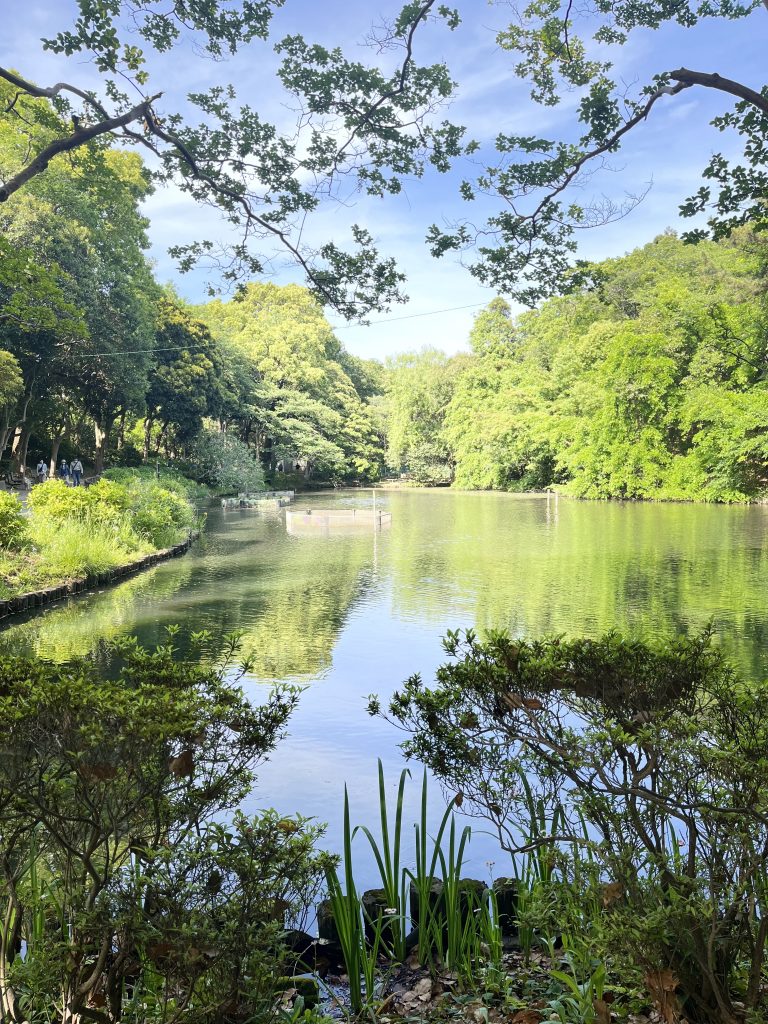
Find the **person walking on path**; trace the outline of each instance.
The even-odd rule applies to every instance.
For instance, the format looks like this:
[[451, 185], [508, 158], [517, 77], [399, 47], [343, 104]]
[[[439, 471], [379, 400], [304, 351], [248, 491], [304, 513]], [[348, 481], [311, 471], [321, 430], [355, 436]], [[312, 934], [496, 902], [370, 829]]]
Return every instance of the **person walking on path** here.
[[73, 479], [74, 487], [79, 487], [80, 483], [81, 475], [83, 471], [83, 466], [78, 456], [71, 462], [70, 469]]
[[42, 483], [46, 481], [48, 477], [48, 468], [47, 464], [44, 459], [41, 458], [36, 467], [38, 482]]
[[65, 458], [62, 458], [59, 467], [59, 477], [64, 480], [66, 484], [70, 484], [70, 469], [68, 464]]

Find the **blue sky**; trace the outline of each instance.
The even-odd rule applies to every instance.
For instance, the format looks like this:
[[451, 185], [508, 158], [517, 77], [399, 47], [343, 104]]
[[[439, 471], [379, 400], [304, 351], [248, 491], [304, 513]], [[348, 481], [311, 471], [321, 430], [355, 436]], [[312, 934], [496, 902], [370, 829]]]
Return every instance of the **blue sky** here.
[[[378, 200], [358, 196], [353, 208], [329, 207], [321, 211], [310, 226], [311, 238], [343, 240], [352, 221], [364, 224], [407, 274], [408, 305], [395, 307], [388, 316], [374, 315], [371, 326], [349, 325], [330, 315], [348, 349], [360, 355], [380, 357], [429, 344], [453, 352], [465, 347], [474, 314], [494, 293], [480, 286], [456, 257], [433, 260], [423, 241], [430, 223], [446, 224], [470, 212], [458, 196], [458, 183], [475, 169], [466, 161], [448, 174], [408, 182], [401, 196]], [[619, 255], [647, 241], [667, 227], [681, 228], [676, 211], [680, 201], [696, 189], [701, 171], [713, 151], [738, 154], [738, 140], [717, 133], [707, 125], [711, 117], [730, 108], [728, 98], [701, 88], [659, 102], [648, 122], [636, 130], [612, 163], [612, 169], [592, 180], [583, 197], [605, 195], [616, 198], [651, 187], [643, 203], [623, 221], [581, 234], [581, 256], [596, 259]], [[421, 63], [445, 60], [458, 84], [457, 96], [444, 115], [467, 126], [468, 134], [489, 150], [499, 131], [568, 136], [573, 129], [573, 100], [546, 110], [533, 104], [511, 70], [515, 58], [496, 47], [495, 35], [511, 18], [510, 6], [475, 0], [455, 0], [464, 21], [455, 33], [433, 26], [421, 33], [416, 54]], [[688, 31], [675, 27], [637, 33], [614, 57], [619, 75], [629, 85], [647, 80], [654, 73], [682, 66], [736, 78], [758, 89], [764, 84], [768, 41], [768, 14], [762, 6], [742, 22], [713, 21]], [[223, 80], [235, 83], [239, 97], [279, 124], [289, 124], [288, 98], [276, 88], [271, 48], [258, 43], [229, 61], [215, 64], [184, 47], [152, 65], [152, 84], [165, 90], [169, 106], [180, 107], [185, 93]], [[46, 84], [63, 77], [83, 85], [94, 73], [81, 59], [70, 60], [43, 53], [38, 39], [71, 21], [75, 9], [70, 0], [8, 0], [0, 45], [0, 61]], [[298, 31], [309, 40], [342, 47], [347, 54], [369, 62], [378, 59], [374, 50], [358, 46], [381, 17], [395, 14], [399, 6], [389, 0], [288, 0], [273, 22], [273, 39]], [[153, 256], [160, 280], [172, 280], [181, 294], [192, 302], [203, 299], [204, 275], [179, 275], [167, 253], [168, 245], [201, 237], [228, 240], [228, 227], [211, 211], [199, 208], [179, 191], [160, 190], [147, 202]], [[271, 279], [279, 283], [301, 279], [292, 269], [276, 264]]]

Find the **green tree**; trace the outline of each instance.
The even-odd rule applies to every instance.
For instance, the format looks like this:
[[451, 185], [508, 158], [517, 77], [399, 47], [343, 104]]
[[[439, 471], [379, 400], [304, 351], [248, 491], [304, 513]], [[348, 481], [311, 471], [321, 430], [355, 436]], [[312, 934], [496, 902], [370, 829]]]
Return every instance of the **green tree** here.
[[222, 358], [206, 326], [192, 318], [178, 301], [171, 297], [162, 297], [156, 307], [156, 337], [146, 394], [146, 411], [144, 421], [144, 461], [149, 458], [154, 428], [157, 434], [156, 451], [163, 444], [170, 445], [169, 430], [173, 429], [175, 439], [184, 451], [202, 428], [204, 417], [217, 417], [221, 410]]
[[[579, 496], [734, 501], [753, 500], [765, 492], [767, 477], [768, 401], [765, 316], [761, 246], [753, 234], [743, 232], [729, 241], [688, 246], [669, 233], [627, 256], [584, 267], [582, 286], [570, 295], [552, 299], [513, 322], [498, 299], [479, 317], [471, 336], [472, 355], [464, 359], [442, 422], [436, 422], [425, 409], [414, 410], [389, 424], [390, 447], [402, 444], [403, 431], [426, 430], [429, 443], [447, 445], [455, 466], [455, 484], [473, 488], [527, 489], [561, 485]], [[429, 390], [431, 370], [415, 371], [419, 387]]]
[[[543, 925], [583, 947], [587, 963], [595, 956], [615, 965], [623, 984], [627, 972], [643, 968], [649, 986], [666, 970], [669, 1020], [679, 1015], [696, 1022], [737, 1024], [747, 1011], [759, 1017], [765, 1009], [767, 823], [764, 780], [768, 702], [764, 681], [741, 682], [710, 643], [710, 635], [649, 645], [610, 634], [598, 639], [523, 640], [492, 632], [484, 642], [471, 633], [449, 633], [444, 645], [450, 661], [439, 669], [434, 687], [413, 676], [389, 704], [389, 714], [408, 733], [405, 754], [427, 764], [450, 790], [461, 792], [468, 809], [488, 819], [508, 852], [533, 855], [551, 880], [543, 895], [552, 908]], [[590, 900], [602, 908], [584, 935]], [[576, 913], [569, 913], [558, 895], [568, 891]]]
[[442, 436], [450, 446], [456, 464], [455, 481], [456, 486], [478, 489], [523, 489], [545, 486], [553, 480], [553, 452], [546, 435], [546, 399], [542, 392], [543, 374], [526, 363], [519, 332], [512, 320], [510, 307], [502, 299], [495, 299], [476, 319], [470, 338], [473, 355], [456, 381], [455, 389], [446, 413]]
[[[351, 184], [376, 197], [401, 191], [404, 176], [421, 175], [428, 165], [443, 171], [460, 148], [461, 130], [432, 118], [433, 110], [452, 94], [453, 85], [445, 65], [418, 66], [413, 53], [417, 29], [432, 18], [455, 28], [459, 16], [435, 0], [408, 3], [379, 35], [381, 63], [369, 66], [293, 34], [272, 45], [280, 57], [276, 75], [290, 105], [299, 110], [297, 133], [281, 132], [247, 104], [239, 105], [234, 87], [219, 79], [208, 90], [188, 92], [181, 112], [162, 99], [163, 89], [150, 84], [150, 68], [159, 64], [174, 81], [183, 65], [183, 43], [216, 61], [268, 40], [271, 16], [282, 0], [239, 1], [221, 8], [204, 0], [127, 0], [112, 4], [78, 0], [78, 16], [70, 27], [52, 27], [42, 46], [64, 58], [89, 59], [99, 76], [95, 88], [66, 81], [42, 87], [10, 68], [0, 68], [10, 99], [0, 107], [2, 117], [24, 135], [30, 104], [38, 104], [46, 133], [31, 132], [14, 165], [1, 176], [0, 202], [5, 201], [67, 156], [88, 174], [110, 140], [118, 137], [123, 145], [147, 148], [152, 153], [155, 181], [172, 183], [198, 201], [215, 205], [242, 238], [230, 247], [221, 267], [227, 277], [259, 275], [276, 251], [300, 265], [314, 294], [349, 316], [359, 316], [399, 298], [403, 277], [390, 259], [380, 257], [367, 230], [351, 224], [348, 249], [329, 241], [314, 249], [303, 241], [305, 221], [321, 204], [321, 199], [346, 199]], [[213, 250], [210, 240], [175, 248], [184, 270]]]
[[[47, 417], [55, 439], [71, 428], [73, 417], [56, 415], [73, 403], [87, 415], [94, 428], [94, 461], [98, 472], [103, 467], [113, 423], [125, 414], [143, 409], [154, 336], [153, 305], [157, 293], [145, 255], [147, 222], [139, 212], [139, 202], [149, 194], [146, 172], [136, 154], [105, 150], [86, 174], [81, 166], [60, 162], [0, 207], [0, 223], [8, 243], [30, 253], [38, 273], [65, 282], [70, 314], [62, 319], [53, 314], [39, 320], [34, 330], [17, 331], [9, 324], [6, 344], [21, 363], [25, 386], [16, 441], [16, 462], [25, 462], [26, 448], [38, 416]], [[0, 164], [8, 166], [20, 141], [12, 125], [2, 124], [0, 132]], [[38, 132], [45, 128], [33, 123]]]
[[15, 424], [15, 415], [16, 405], [23, 392], [24, 384], [21, 369], [17, 359], [10, 353], [0, 349], [0, 457], [4, 451], [13, 428], [11, 424]]
[[146, 1012], [159, 1021], [222, 1019], [244, 1008], [255, 1014], [271, 999], [269, 947], [278, 942], [285, 913], [300, 910], [303, 898], [317, 886], [324, 862], [312, 859], [312, 842], [318, 830], [268, 812], [263, 819], [224, 821], [253, 783], [253, 770], [277, 742], [298, 696], [294, 689], [275, 690], [257, 707], [240, 691], [232, 662], [237, 647], [231, 638], [216, 647], [202, 634], [194, 638], [189, 660], [182, 660], [170, 642], [151, 652], [128, 640], [119, 645], [120, 673], [108, 680], [89, 662], [60, 667], [4, 654], [0, 716], [8, 742], [0, 759], [0, 839], [3, 851], [0, 887], [4, 908], [0, 930], [0, 995], [5, 1020], [20, 1021], [39, 1016], [69, 1024], [80, 1020], [115, 1021], [131, 1014], [131, 1001], [148, 1004]]
[[[627, 184], [623, 201], [584, 196], [584, 177], [602, 170], [630, 133], [641, 132], [658, 108], [693, 90], [712, 89], [735, 101], [733, 109], [711, 121], [716, 132], [728, 131], [742, 139], [744, 159], [733, 164], [716, 150], [703, 172], [704, 184], [680, 206], [684, 218], [708, 213], [708, 230], [695, 228], [686, 235], [688, 241], [724, 237], [747, 222], [760, 229], [766, 226], [768, 103], [765, 82], [739, 82], [714, 72], [658, 64], [652, 78], [628, 85], [612, 68], [622, 46], [645, 30], [665, 31], [680, 44], [686, 60], [696, 59], [697, 27], [715, 19], [722, 38], [727, 41], [730, 21], [741, 19], [765, 20], [765, 4], [641, 3], [634, 0], [599, 0], [585, 8], [555, 1], [514, 4], [515, 18], [497, 37], [497, 44], [512, 55], [514, 75], [529, 86], [532, 101], [545, 107], [558, 105], [566, 94], [575, 97], [573, 127], [560, 138], [501, 131], [496, 138], [496, 159], [475, 180], [462, 183], [462, 199], [486, 203], [489, 195], [499, 200], [499, 209], [486, 219], [471, 216], [447, 230], [433, 225], [428, 235], [433, 255], [475, 247], [478, 258], [470, 271], [480, 280], [532, 306], [542, 298], [568, 289], [580, 279], [574, 268], [578, 231], [615, 220], [629, 212], [642, 199], [636, 184]], [[689, 36], [683, 47], [681, 29]]]
[[[251, 283], [237, 298], [226, 302], [215, 300], [195, 311], [235, 359], [239, 398], [227, 411], [227, 419], [238, 423], [242, 440], [252, 446], [267, 468], [274, 471], [279, 464], [296, 466], [307, 476], [314, 474], [326, 479], [376, 479], [382, 460], [381, 440], [366, 401], [375, 383], [343, 349], [327, 321], [317, 300], [306, 289], [293, 285], [283, 287]], [[349, 364], [363, 391], [360, 395], [345, 368]]]
[[462, 363], [461, 356], [451, 359], [437, 349], [424, 348], [418, 353], [405, 354], [391, 359], [387, 362], [388, 378], [388, 438], [387, 461], [391, 468], [397, 471], [406, 470], [420, 483], [435, 484], [449, 484], [453, 478], [453, 463], [452, 454], [442, 432], [447, 409], [452, 397], [457, 376]]

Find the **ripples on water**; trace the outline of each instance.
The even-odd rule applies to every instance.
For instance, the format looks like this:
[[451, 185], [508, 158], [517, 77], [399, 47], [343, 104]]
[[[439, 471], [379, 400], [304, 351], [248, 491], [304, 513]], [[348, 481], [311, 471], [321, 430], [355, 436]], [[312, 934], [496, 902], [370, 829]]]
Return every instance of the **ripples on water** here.
[[[273, 805], [286, 812], [297, 810], [329, 822], [328, 846], [338, 849], [343, 783], [348, 782], [354, 819], [374, 825], [377, 819], [376, 756], [383, 758], [393, 792], [402, 763], [394, 729], [365, 715], [365, 696], [374, 691], [385, 697], [414, 671], [429, 680], [442, 659], [441, 637], [449, 627], [506, 628], [519, 634], [596, 634], [612, 628], [655, 635], [699, 630], [712, 618], [726, 652], [745, 675], [764, 675], [768, 645], [768, 606], [765, 600], [766, 508], [580, 502], [553, 497], [404, 490], [375, 493], [377, 505], [392, 511], [392, 527], [329, 535], [288, 536], [282, 515], [211, 510], [206, 539], [190, 553], [101, 593], [78, 598], [4, 631], [13, 647], [59, 661], [85, 654], [119, 633], [134, 632], [148, 645], [163, 640], [165, 626], [179, 622], [188, 630], [242, 631], [255, 668], [248, 684], [257, 698], [264, 684], [284, 679], [308, 685], [288, 737], [262, 772], [247, 809]], [[495, 875], [509, 870], [490, 837], [474, 836], [472, 872], [486, 876], [485, 860], [495, 860]], [[370, 490], [300, 498], [297, 506], [372, 506]], [[410, 785], [409, 811], [415, 821], [418, 779]], [[361, 844], [359, 854], [363, 875], [372, 867]], [[434, 787], [434, 817], [438, 817], [440, 794]]]

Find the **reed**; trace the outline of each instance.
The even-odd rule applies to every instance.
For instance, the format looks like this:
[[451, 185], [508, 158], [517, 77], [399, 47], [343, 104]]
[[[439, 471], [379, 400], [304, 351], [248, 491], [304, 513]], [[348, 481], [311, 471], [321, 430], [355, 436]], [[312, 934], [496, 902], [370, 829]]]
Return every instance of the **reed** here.
[[352, 833], [353, 837], [360, 831], [368, 840], [377, 865], [388, 910], [386, 928], [382, 932], [382, 940], [390, 955], [401, 962], [406, 956], [407, 916], [407, 876], [401, 866], [403, 807], [405, 783], [410, 774], [406, 768], [401, 772], [398, 787], [393, 828], [390, 832], [383, 763], [378, 758], [379, 807], [381, 836], [378, 843], [367, 826], [357, 826]]
[[352, 857], [352, 832], [350, 821], [348, 791], [345, 785], [344, 802], [343, 856], [344, 882], [343, 886], [336, 867], [326, 868], [328, 896], [349, 980], [350, 1004], [353, 1013], [360, 1014], [373, 1000], [375, 991], [378, 951], [381, 939], [381, 920], [376, 922], [374, 942], [370, 948], [366, 938], [365, 923], [362, 905], [355, 886]]
[[[462, 872], [472, 829], [467, 825], [460, 829], [454, 816], [455, 800], [446, 807], [434, 836], [430, 836], [427, 773], [423, 772], [419, 819], [415, 824], [415, 867], [405, 867], [402, 863], [405, 783], [410, 774], [404, 769], [399, 778], [394, 816], [388, 807], [383, 764], [378, 762], [380, 836], [376, 838], [366, 825], [351, 828], [348, 791], [344, 793], [343, 876], [333, 867], [327, 873], [329, 900], [349, 978], [351, 1010], [354, 1014], [373, 1007], [379, 968], [379, 952], [395, 962], [405, 960], [408, 922], [416, 926], [418, 959], [424, 967], [452, 971], [462, 983], [471, 983], [490, 970], [501, 970], [502, 943], [495, 897], [489, 889], [480, 896], [462, 883]], [[355, 883], [353, 865], [353, 840], [359, 833], [365, 837], [373, 853], [388, 908], [372, 917], [365, 909]], [[415, 900], [416, 914], [411, 922], [408, 910], [409, 889]]]

